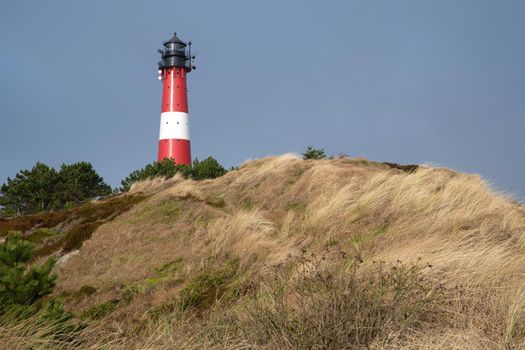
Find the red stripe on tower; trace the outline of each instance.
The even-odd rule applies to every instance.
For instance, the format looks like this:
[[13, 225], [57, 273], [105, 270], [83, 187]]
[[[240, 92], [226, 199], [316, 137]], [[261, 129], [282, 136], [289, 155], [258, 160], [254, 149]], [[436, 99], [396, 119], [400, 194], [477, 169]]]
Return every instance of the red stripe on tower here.
[[175, 33], [173, 37], [164, 43], [164, 49], [158, 51], [162, 56], [159, 66], [159, 77], [163, 82], [163, 92], [160, 124], [158, 158], [159, 161], [165, 158], [170, 158], [177, 164], [191, 165], [191, 156], [189, 126], [189, 119], [187, 97], [186, 77], [188, 72], [195, 68], [192, 64], [191, 47], [191, 42], [185, 43], [179, 39]]

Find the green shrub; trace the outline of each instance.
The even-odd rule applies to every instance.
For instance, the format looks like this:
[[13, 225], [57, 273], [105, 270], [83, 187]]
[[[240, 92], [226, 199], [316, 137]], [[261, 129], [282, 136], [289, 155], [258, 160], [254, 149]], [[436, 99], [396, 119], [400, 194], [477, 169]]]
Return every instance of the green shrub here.
[[82, 326], [82, 325], [73, 320], [73, 315], [65, 311], [63, 298], [44, 298], [52, 293], [55, 284], [56, 276], [51, 272], [55, 263], [54, 258], [48, 258], [46, 262], [39, 266], [35, 265], [28, 266], [32, 256], [33, 244], [21, 239], [19, 233], [11, 233], [6, 241], [0, 245], [0, 327], [23, 327], [29, 324], [32, 329], [43, 329], [41, 336], [59, 342], [71, 342]]
[[146, 165], [144, 168], [136, 170], [130, 173], [126, 178], [121, 181], [121, 186], [119, 190], [122, 192], [128, 191], [133, 183], [149, 179], [156, 177], [160, 177], [169, 178], [175, 176], [175, 174], [179, 173], [185, 177], [189, 176], [191, 172], [191, 167], [185, 165], [175, 164], [172, 159], [165, 158], [165, 159]]
[[18, 233], [13, 233], [8, 236], [6, 241], [0, 245], [0, 305], [4, 306], [14, 304], [24, 305], [31, 304], [52, 292], [55, 285], [56, 276], [52, 272], [55, 262], [55, 258], [48, 258], [43, 265], [27, 267], [30, 260], [34, 245], [27, 241], [22, 240]]
[[83, 326], [73, 320], [73, 315], [65, 310], [65, 304], [63, 298], [53, 298], [45, 301], [39, 301], [33, 304], [16, 304], [4, 305], [0, 314], [0, 328], [6, 326], [16, 327], [16, 325], [24, 325], [25, 321], [30, 320], [31, 328], [36, 329], [46, 329], [42, 335], [50, 335], [54, 338], [59, 339], [68, 339]]
[[147, 165], [143, 168], [132, 172], [126, 178], [121, 181], [121, 186], [119, 190], [122, 192], [128, 191], [133, 183], [157, 177], [170, 178], [179, 173], [185, 178], [192, 178], [197, 180], [217, 178], [225, 174], [228, 171], [212, 157], [209, 157], [202, 161], [195, 159], [192, 166], [187, 165], [177, 164], [171, 159], [166, 158], [162, 160]]
[[218, 161], [212, 157], [209, 157], [202, 161], [195, 159], [193, 163], [193, 168], [191, 173], [191, 177], [196, 180], [211, 179], [223, 176], [228, 171], [221, 165], [220, 165]]
[[316, 149], [312, 147], [314, 146], [308, 146], [306, 151], [303, 153], [302, 154], [304, 160], [313, 159], [324, 159], [326, 158], [326, 154], [324, 150], [325, 149]]

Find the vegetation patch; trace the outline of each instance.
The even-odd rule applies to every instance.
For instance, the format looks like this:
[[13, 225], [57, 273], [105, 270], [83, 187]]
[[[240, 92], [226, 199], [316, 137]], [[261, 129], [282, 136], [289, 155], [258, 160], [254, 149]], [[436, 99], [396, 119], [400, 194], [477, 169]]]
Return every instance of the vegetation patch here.
[[327, 247], [331, 247], [335, 246], [339, 244], [339, 240], [334, 238], [332, 238], [328, 240], [325, 245]]
[[160, 216], [164, 219], [172, 220], [177, 218], [180, 215], [183, 205], [179, 199], [174, 199], [163, 202], [162, 204], [155, 208]]
[[317, 149], [312, 146], [308, 146], [306, 151], [302, 154], [304, 160], [313, 160], [326, 159], [326, 154], [324, 149], [322, 148]]
[[138, 213], [132, 218], [131, 217], [131, 222], [134, 224], [148, 219], [148, 221], [161, 222], [168, 224], [179, 218], [180, 215], [185, 204], [184, 202], [185, 198], [181, 198], [177, 197], [177, 198], [168, 199], [156, 205], [149, 206]]
[[49, 240], [57, 236], [61, 233], [57, 231], [56, 230], [44, 227], [36, 229], [33, 233], [32, 233], [26, 236], [25, 239], [37, 245], [43, 245]]
[[223, 176], [227, 171], [217, 160], [212, 157], [209, 157], [201, 161], [197, 159], [194, 160], [192, 165], [177, 164], [171, 159], [166, 158], [162, 160], [146, 165], [144, 168], [136, 170], [129, 174], [121, 183], [120, 191], [123, 192], [129, 191], [133, 183], [157, 177], [170, 178], [178, 174], [185, 178], [191, 178], [196, 180], [211, 179]]
[[298, 265], [294, 273], [278, 274], [252, 302], [246, 304], [234, 318], [231, 333], [240, 332], [248, 343], [263, 347], [273, 344], [272, 348], [312, 349], [366, 348], [379, 337], [387, 338], [389, 334], [403, 334], [423, 326], [426, 322], [439, 313], [437, 305], [444, 300], [444, 289], [436, 288], [432, 281], [425, 279], [423, 271], [428, 265], [413, 265], [376, 263], [373, 270], [362, 275], [361, 265], [353, 264], [351, 269], [338, 274], [336, 269], [325, 269], [320, 261], [304, 261]]
[[356, 251], [360, 251], [363, 244], [368, 243], [372, 239], [379, 236], [383, 235], [387, 231], [390, 224], [387, 223], [383, 225], [365, 232], [361, 232], [356, 234], [348, 240], [350, 244]]
[[16, 174], [14, 178], [8, 178], [6, 183], [0, 186], [0, 214], [32, 213], [40, 211], [53, 210], [73, 206], [82, 202], [98, 196], [105, 196], [111, 194], [111, 187], [105, 183], [88, 162], [80, 162], [72, 164], [62, 164], [59, 171], [38, 161], [32, 169], [22, 170]]
[[[56, 276], [52, 272], [56, 260], [50, 257], [41, 265], [29, 265], [34, 245], [30, 242], [22, 239], [19, 233], [12, 233], [0, 246], [0, 336], [5, 336], [5, 327], [17, 327], [22, 328], [26, 326], [45, 330], [45, 335], [49, 337], [51, 341], [61, 341], [68, 338], [69, 334], [78, 330], [80, 326], [72, 320], [72, 315], [65, 311], [63, 298], [49, 298], [55, 286]], [[18, 347], [8, 342], [10, 348], [35, 348], [32, 346]]]
[[416, 170], [421, 166], [412, 164], [406, 165], [397, 164], [397, 163], [396, 163], [385, 162], [381, 163], [389, 167], [390, 168], [400, 170], [407, 173], [412, 173], [416, 171]]
[[181, 310], [186, 310], [193, 307], [197, 307], [206, 308], [222, 296], [225, 291], [228, 284], [232, 279], [236, 273], [239, 267], [239, 260], [235, 258], [234, 259], [230, 259], [220, 267], [206, 272], [201, 273], [191, 280], [185, 288], [179, 294], [180, 299], [179, 304]]
[[78, 298], [83, 298], [83, 297], [92, 295], [97, 292], [97, 289], [95, 287], [88, 285], [84, 285], [77, 291], [73, 294], [73, 297]]
[[175, 261], [168, 263], [157, 269], [154, 275], [143, 280], [135, 282], [125, 286], [123, 290], [123, 299], [127, 302], [131, 301], [136, 295], [146, 293], [162, 284], [176, 282], [182, 282], [179, 276], [180, 271], [183, 265], [183, 259], [178, 257]]
[[223, 208], [227, 205], [226, 204], [224, 197], [224, 193], [217, 193], [207, 197], [205, 203], [216, 208]]
[[254, 280], [254, 276], [250, 273], [246, 273], [231, 280], [226, 287], [221, 299], [227, 302], [234, 302], [246, 295], [256, 290], [257, 285]]
[[119, 215], [130, 209], [136, 204], [149, 197], [142, 195], [130, 195], [126, 196], [117, 196], [100, 202], [90, 203], [74, 209], [66, 210], [61, 213], [62, 223], [67, 222], [71, 223], [69, 228], [61, 238], [49, 244], [44, 245], [35, 251], [34, 256], [37, 257], [50, 255], [52, 253], [61, 250], [68, 252], [74, 250], [79, 249], [84, 241], [90, 238], [92, 234], [98, 227]]
[[285, 206], [285, 210], [288, 211], [292, 211], [297, 212], [302, 211], [306, 208], [306, 204], [302, 202], [294, 201], [290, 201], [292, 202], [288, 202]]
[[88, 309], [81, 313], [80, 318], [84, 320], [99, 320], [103, 318], [108, 315], [116, 309], [118, 305], [118, 301], [110, 301], [94, 306]]

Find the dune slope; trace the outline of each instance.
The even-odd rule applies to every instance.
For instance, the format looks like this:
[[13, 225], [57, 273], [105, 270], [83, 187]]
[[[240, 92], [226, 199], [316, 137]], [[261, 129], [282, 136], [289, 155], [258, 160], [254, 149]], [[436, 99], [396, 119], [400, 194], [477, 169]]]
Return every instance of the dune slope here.
[[[245, 348], [291, 349], [300, 348], [393, 348], [464, 349], [525, 348], [525, 209], [502, 194], [493, 193], [480, 177], [428, 166], [402, 167], [349, 158], [303, 161], [292, 154], [247, 162], [219, 179], [200, 181], [185, 180], [179, 177], [136, 183], [127, 196], [140, 199], [128, 210], [103, 222], [76, 252], [58, 266], [59, 279], [55, 294], [65, 297], [68, 309], [89, 325], [76, 336], [83, 342], [68, 344], [69, 348], [155, 349], [190, 348], [240, 349]], [[14, 329], [0, 329], [6, 337], [22, 332], [32, 335], [19, 340], [21, 349], [42, 336], [28, 324]], [[57, 345], [51, 340], [42, 347]]]

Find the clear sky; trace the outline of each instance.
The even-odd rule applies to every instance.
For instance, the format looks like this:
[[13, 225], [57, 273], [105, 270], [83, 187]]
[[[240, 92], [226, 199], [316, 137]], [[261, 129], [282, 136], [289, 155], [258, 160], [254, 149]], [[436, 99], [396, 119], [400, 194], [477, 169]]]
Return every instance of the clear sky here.
[[498, 189], [515, 194], [515, 198], [525, 199], [525, 1], [400, 1], [193, 1], [3, 1], [0, 7], [0, 182], [39, 161], [53, 166], [82, 160], [89, 161], [113, 187], [130, 172], [156, 159], [162, 86], [157, 79], [158, 47], [176, 31], [183, 40], [192, 39], [198, 68], [188, 76], [192, 156], [200, 158], [212, 155], [229, 168], [251, 158], [302, 151], [309, 145], [324, 147], [329, 154], [343, 153], [379, 161], [406, 163], [432, 163], [467, 172], [480, 173]]

